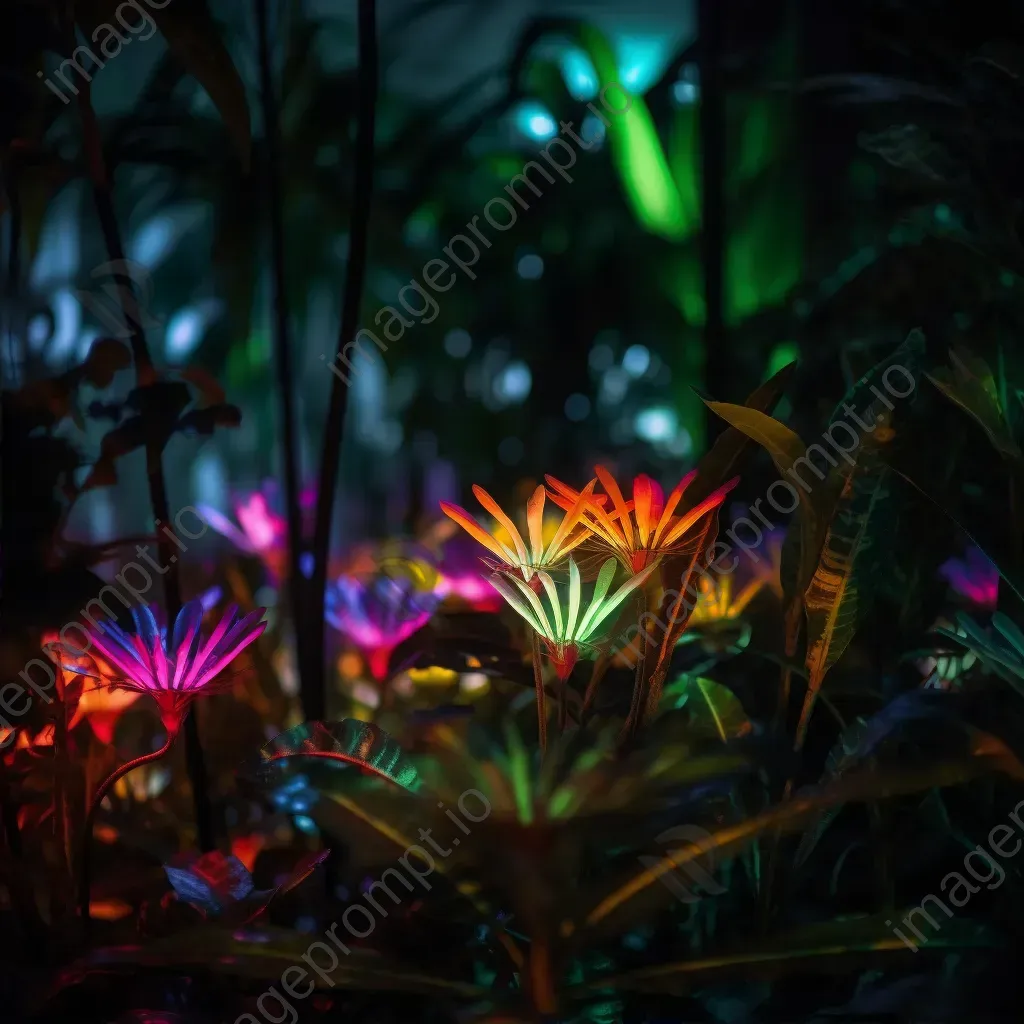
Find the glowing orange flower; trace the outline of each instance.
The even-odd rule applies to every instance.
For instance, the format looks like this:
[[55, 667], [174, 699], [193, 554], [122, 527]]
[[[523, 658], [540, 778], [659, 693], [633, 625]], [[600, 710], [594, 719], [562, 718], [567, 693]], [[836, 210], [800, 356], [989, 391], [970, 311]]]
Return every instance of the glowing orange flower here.
[[441, 507], [445, 514], [497, 557], [497, 561], [485, 559], [491, 570], [517, 574], [527, 583], [540, 569], [552, 569], [561, 564], [576, 547], [591, 536], [591, 528], [584, 518], [586, 511], [596, 500], [593, 493], [597, 481], [593, 480], [570, 503], [555, 502], [567, 511], [553, 537], [546, 544], [544, 538], [544, 511], [546, 492], [543, 484], [537, 487], [527, 504], [527, 522], [530, 541], [529, 550], [512, 520], [483, 488], [473, 485], [473, 494], [511, 539], [512, 547], [499, 539], [498, 531], [487, 532], [467, 511], [455, 504], [441, 501]]
[[[666, 499], [660, 486], [648, 476], [641, 474], [634, 479], [632, 500], [627, 502], [613, 476], [604, 466], [597, 466], [594, 471], [611, 500], [611, 508], [606, 512], [602, 503], [594, 497], [587, 502], [583, 520], [598, 540], [610, 548], [628, 572], [638, 573], [664, 556], [682, 549], [689, 539], [686, 535], [704, 515], [721, 505], [726, 495], [738, 482], [738, 477], [731, 480], [680, 517], [674, 514], [687, 488], [697, 475], [696, 469], [685, 476]], [[584, 496], [555, 478], [546, 476], [552, 500], [561, 507], [575, 506]]]

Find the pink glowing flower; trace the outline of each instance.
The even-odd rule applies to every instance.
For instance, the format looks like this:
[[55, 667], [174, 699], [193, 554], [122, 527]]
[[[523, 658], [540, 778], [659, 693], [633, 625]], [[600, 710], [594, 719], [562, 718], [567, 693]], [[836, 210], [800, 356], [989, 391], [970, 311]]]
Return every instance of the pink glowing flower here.
[[272, 510], [264, 492], [257, 491], [234, 503], [234, 510], [239, 527], [217, 510], [205, 505], [196, 506], [202, 517], [218, 532], [234, 543], [241, 551], [258, 557], [262, 560], [275, 583], [279, 583], [285, 577], [288, 559], [287, 520]]
[[343, 575], [329, 585], [326, 594], [325, 619], [367, 656], [372, 674], [378, 682], [387, 678], [391, 652], [401, 643], [427, 623], [441, 601], [441, 595], [437, 591], [418, 590], [410, 579], [379, 574], [367, 581]]
[[951, 558], [940, 567], [939, 573], [957, 594], [979, 609], [994, 612], [998, 601], [999, 570], [976, 546], [967, 547], [964, 560]]
[[237, 606], [230, 606], [205, 643], [200, 633], [204, 612], [201, 600], [187, 602], [177, 617], [170, 642], [147, 605], [131, 609], [135, 628], [131, 634], [112, 622], [103, 622], [89, 634], [95, 648], [117, 675], [105, 680], [116, 688], [149, 695], [155, 700], [169, 735], [176, 733], [192, 700], [230, 687], [232, 679], [221, 676], [222, 671], [266, 630], [265, 609], [259, 608], [239, 618]]
[[503, 603], [490, 584], [490, 572], [482, 558], [478, 555], [476, 545], [461, 537], [450, 539], [443, 549], [442, 558], [437, 568], [440, 575], [436, 590], [444, 599], [455, 598], [478, 611], [497, 611]]

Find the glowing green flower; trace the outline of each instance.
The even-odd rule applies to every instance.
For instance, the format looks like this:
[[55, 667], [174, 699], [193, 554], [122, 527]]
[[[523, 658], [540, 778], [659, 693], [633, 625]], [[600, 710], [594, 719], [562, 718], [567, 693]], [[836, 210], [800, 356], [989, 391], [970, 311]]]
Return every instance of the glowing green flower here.
[[560, 679], [567, 679], [579, 656], [580, 650], [595, 646], [591, 641], [600, 626], [622, 603], [628, 595], [644, 583], [657, 566], [653, 564], [632, 577], [609, 597], [608, 593], [616, 572], [617, 560], [610, 557], [601, 567], [589, 605], [581, 617], [581, 576], [575, 561], [569, 557], [568, 607], [564, 615], [561, 600], [554, 582], [546, 571], [536, 572], [551, 610], [550, 618], [537, 593], [519, 578], [510, 574], [495, 574], [491, 580], [493, 586], [516, 612], [521, 615], [541, 639]]

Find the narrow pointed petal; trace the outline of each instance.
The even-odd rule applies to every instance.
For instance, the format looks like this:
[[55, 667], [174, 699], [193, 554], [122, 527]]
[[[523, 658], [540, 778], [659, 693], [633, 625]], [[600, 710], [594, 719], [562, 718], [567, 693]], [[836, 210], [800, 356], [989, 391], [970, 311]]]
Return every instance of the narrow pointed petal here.
[[593, 594], [590, 603], [577, 631], [577, 638], [587, 637], [592, 630], [591, 622], [598, 612], [614, 579], [618, 563], [613, 557], [604, 562], [598, 574]]
[[452, 503], [444, 501], [439, 503], [445, 514], [465, 530], [468, 534], [494, 554], [505, 564], [515, 565], [517, 561], [512, 551], [486, 531], [466, 510]]
[[543, 533], [543, 515], [546, 495], [544, 485], [539, 485], [535, 490], [527, 503], [527, 518], [531, 549], [531, 560], [534, 565], [540, 565], [544, 550]]
[[532, 609], [513, 588], [508, 577], [501, 574], [494, 574], [490, 580], [492, 586], [502, 597], [527, 623], [532, 629], [540, 635], [545, 635], [542, 627]]
[[595, 472], [612, 501], [616, 512], [619, 518], [619, 524], [629, 549], [633, 547], [634, 539], [633, 529], [629, 514], [629, 510], [618, 485], [611, 473], [604, 466], [596, 466]]
[[569, 601], [565, 633], [566, 640], [570, 642], [574, 641], [576, 628], [581, 602], [581, 579], [580, 572], [575, 560], [569, 558]]
[[581, 631], [579, 638], [580, 642], [584, 642], [592, 636], [609, 615], [619, 607], [629, 595], [646, 582], [659, 563], [655, 563], [631, 578], [610, 597], [599, 605], [592, 604], [591, 609], [594, 613], [588, 624], [585, 632]]
[[241, 550], [249, 554], [257, 554], [256, 549], [247, 536], [220, 512], [209, 506], [200, 504], [196, 507], [202, 518], [219, 533], [230, 541]]
[[201, 599], [197, 599], [187, 602], [179, 613], [175, 622], [169, 649], [169, 653], [174, 656], [183, 643], [187, 646], [191, 641], [191, 637], [198, 632], [202, 622], [204, 611]]
[[547, 494], [555, 504], [567, 511], [572, 508], [579, 497], [579, 492], [547, 473], [544, 477], [549, 489]]
[[636, 522], [640, 548], [646, 548], [648, 539], [653, 532], [652, 509], [653, 490], [651, 477], [641, 474], [635, 478], [633, 488], [633, 496]]
[[539, 597], [530, 585], [516, 577], [510, 576], [511, 583], [515, 586], [524, 597], [534, 613], [542, 628], [542, 634], [553, 638], [554, 634], [547, 616]]
[[564, 642], [563, 623], [559, 596], [554, 582], [549, 574], [544, 571], [537, 573], [547, 595], [554, 621], [554, 634], [559, 643]]
[[473, 485], [473, 493], [479, 502], [507, 532], [511, 538], [519, 557], [520, 563], [529, 563], [530, 559], [525, 545], [519, 532], [515, 525], [509, 517], [500, 507], [494, 499], [481, 487]]
[[726, 495], [738, 484], [740, 478], [736, 477], [715, 491], [691, 510], [679, 519], [665, 537], [662, 543], [662, 547], [668, 547], [681, 538], [705, 514], [722, 504]]
[[590, 481], [567, 511], [548, 548], [548, 562], [553, 565], [570, 550], [566, 545], [571, 536], [574, 529], [580, 527], [583, 532], [574, 539], [573, 547], [584, 541], [591, 532], [584, 522], [581, 526], [583, 516], [591, 501], [596, 483], [596, 479]]
[[190, 689], [198, 688], [203, 686], [214, 677], [209, 672], [210, 666], [220, 659], [224, 653], [230, 652], [233, 657], [257, 638], [266, 629], [266, 623], [261, 621], [266, 610], [262, 608], [256, 608], [233, 624], [224, 634], [213, 650], [209, 651], [202, 660], [198, 655], [193, 661], [193, 669], [189, 674], [191, 678]]
[[673, 515], [688, 486], [697, 476], [696, 468], [686, 475], [672, 491], [659, 517], [659, 521], [651, 543], [651, 548], [658, 548], [661, 543], [666, 532], [670, 527]]

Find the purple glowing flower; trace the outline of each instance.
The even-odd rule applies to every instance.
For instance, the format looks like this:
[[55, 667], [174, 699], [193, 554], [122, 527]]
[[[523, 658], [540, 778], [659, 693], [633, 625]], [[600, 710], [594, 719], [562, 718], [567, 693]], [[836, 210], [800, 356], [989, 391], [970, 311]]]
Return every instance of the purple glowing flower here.
[[976, 546], [969, 546], [966, 551], [964, 559], [951, 558], [940, 567], [939, 573], [948, 583], [954, 592], [974, 606], [982, 610], [993, 611], [997, 605], [998, 595], [999, 572], [995, 565]]
[[238, 527], [220, 512], [207, 505], [199, 505], [198, 510], [203, 518], [218, 532], [234, 543], [242, 552], [259, 557], [263, 561], [275, 582], [280, 582], [284, 576], [287, 563], [287, 520], [272, 510], [267, 497], [262, 491], [255, 491], [244, 498], [233, 502], [235, 516], [238, 522]]
[[440, 603], [442, 595], [435, 590], [419, 590], [409, 578], [378, 574], [367, 580], [343, 575], [329, 585], [325, 597], [325, 619], [366, 655], [375, 680], [384, 681], [393, 649], [426, 624]]
[[239, 654], [262, 634], [267, 624], [262, 619], [266, 609], [259, 608], [239, 618], [237, 605], [230, 606], [205, 642], [200, 633], [204, 612], [202, 600], [196, 599], [187, 603], [178, 614], [170, 641], [166, 630], [161, 628], [147, 605], [131, 609], [135, 629], [130, 634], [113, 622], [104, 622], [89, 634], [95, 648], [119, 676], [108, 680], [113, 687], [150, 695], [156, 702], [169, 735], [176, 732], [191, 701], [197, 697], [216, 692], [230, 685], [230, 680], [217, 677]]
[[501, 608], [503, 602], [490, 584], [490, 572], [480, 555], [478, 545], [460, 536], [456, 536], [445, 544], [438, 570], [441, 576], [437, 589], [444, 598], [455, 597], [479, 611], [495, 611]]

